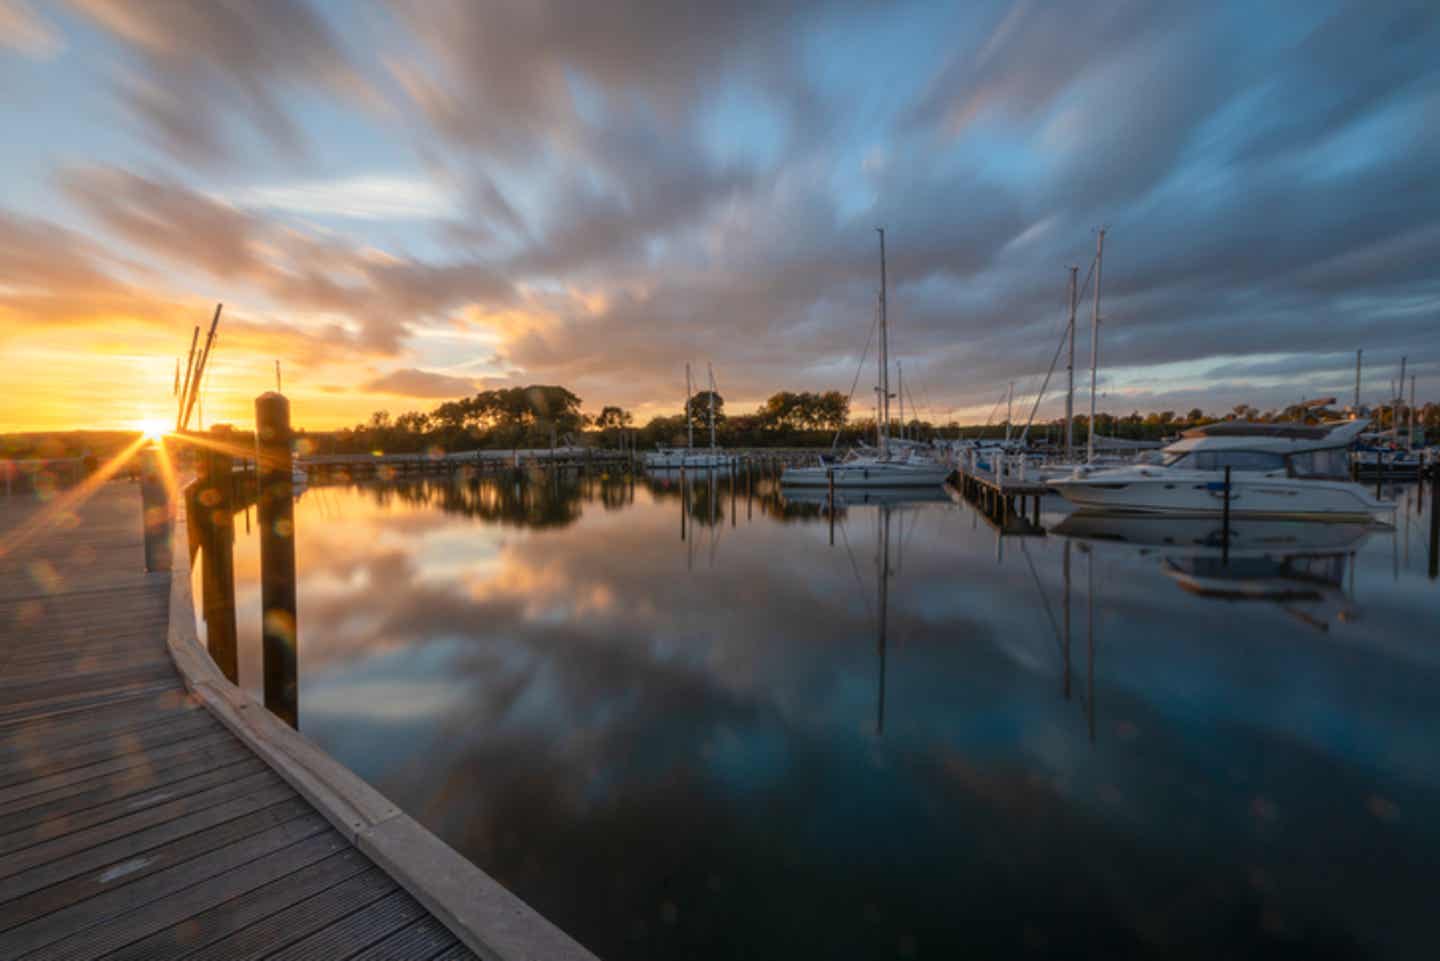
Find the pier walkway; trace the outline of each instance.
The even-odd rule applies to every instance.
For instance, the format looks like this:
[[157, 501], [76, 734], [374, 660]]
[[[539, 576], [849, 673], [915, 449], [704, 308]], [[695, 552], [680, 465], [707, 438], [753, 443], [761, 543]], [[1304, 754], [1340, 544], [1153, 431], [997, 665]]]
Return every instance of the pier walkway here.
[[[477, 957], [454, 934], [214, 715], [183, 681], [167, 647], [171, 573], [144, 573], [139, 487], [112, 481], [72, 514], [62, 515], [9, 556], [0, 555], [0, 959], [119, 959], [329, 959], [438, 961]], [[0, 543], [45, 502], [0, 497]]]

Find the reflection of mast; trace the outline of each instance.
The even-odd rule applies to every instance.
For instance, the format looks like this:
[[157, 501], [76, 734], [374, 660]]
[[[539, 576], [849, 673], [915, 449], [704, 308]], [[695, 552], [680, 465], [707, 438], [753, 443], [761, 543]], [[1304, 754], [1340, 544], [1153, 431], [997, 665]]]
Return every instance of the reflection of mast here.
[[878, 598], [877, 620], [878, 690], [876, 724], [876, 736], [882, 736], [884, 724], [888, 606], [889, 553], [891, 518], [891, 507], [883, 504], [877, 506], [877, 546]]
[[708, 471], [708, 490], [710, 530], [709, 559], [709, 566], [713, 569], [719, 528], [717, 521], [717, 503], [718, 497], [716, 469], [712, 464]]
[[1094, 662], [1095, 658], [1094, 637], [1094, 551], [1088, 552], [1087, 570], [1088, 588], [1087, 611], [1087, 693], [1086, 700], [1089, 735], [1092, 744], [1095, 739], [1096, 710], [1094, 699]]
[[1063, 560], [1064, 608], [1063, 621], [1064, 629], [1063, 636], [1064, 676], [1063, 689], [1065, 698], [1069, 700], [1071, 692], [1071, 661], [1070, 657], [1071, 637], [1071, 542], [1067, 537], [1063, 549]]

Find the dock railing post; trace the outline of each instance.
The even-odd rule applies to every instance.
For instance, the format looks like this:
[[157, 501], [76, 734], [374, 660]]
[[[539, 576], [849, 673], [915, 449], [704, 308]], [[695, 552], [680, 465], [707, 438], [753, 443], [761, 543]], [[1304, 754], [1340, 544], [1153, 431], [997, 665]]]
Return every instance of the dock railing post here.
[[297, 654], [297, 621], [290, 413], [288, 400], [282, 394], [267, 392], [255, 400], [259, 479], [257, 508], [261, 553], [263, 682], [265, 706], [292, 727], [298, 727]]
[[145, 569], [149, 573], [171, 570], [170, 528], [173, 510], [162, 471], [162, 460], [166, 453], [156, 443], [139, 452], [141, 475], [140, 482], [143, 514]]

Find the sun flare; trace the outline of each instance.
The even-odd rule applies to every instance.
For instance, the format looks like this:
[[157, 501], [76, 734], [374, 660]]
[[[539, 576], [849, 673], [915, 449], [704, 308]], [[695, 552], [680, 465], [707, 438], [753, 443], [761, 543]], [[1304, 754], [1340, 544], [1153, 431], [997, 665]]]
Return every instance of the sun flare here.
[[168, 424], [160, 419], [151, 418], [135, 422], [134, 429], [140, 430], [146, 440], [152, 440], [160, 438], [170, 431]]

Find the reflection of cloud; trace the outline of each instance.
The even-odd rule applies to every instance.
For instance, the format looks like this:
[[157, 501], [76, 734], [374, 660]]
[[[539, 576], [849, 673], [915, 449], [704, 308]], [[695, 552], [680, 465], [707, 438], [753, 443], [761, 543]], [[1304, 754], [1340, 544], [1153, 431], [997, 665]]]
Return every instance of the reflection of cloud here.
[[[1259, 612], [1215, 630], [1232, 609], [1174, 591], [1148, 555], [1098, 554], [1096, 700], [1086, 691], [1085, 579], [1091, 554], [1074, 552], [1072, 698], [1062, 695], [1063, 656], [1043, 607], [1060, 603], [1060, 537], [1008, 544], [997, 562], [992, 533], [947, 503], [894, 511], [885, 737], [873, 737], [879, 663], [874, 634], [875, 509], [853, 505], [832, 550], [823, 524], [758, 522], [699, 531], [693, 572], [678, 534], [680, 504], [639, 485], [633, 506], [603, 510], [601, 484], [559, 485], [541, 475], [526, 481], [485, 477], [480, 490], [522, 489], [504, 501], [510, 520], [444, 509], [436, 484], [312, 489], [300, 503], [301, 727], [415, 815], [594, 947], [617, 935], [609, 916], [573, 891], [607, 890], [611, 912], [670, 898], [681, 905], [675, 937], [705, 939], [705, 904], [734, 927], [757, 891], [794, 885], [833, 906], [856, 891], [895, 908], [894, 925], [946, 938], [963, 923], [970, 945], [1014, 934], [997, 922], [1009, 904], [1054, 904], [1055, 891], [1083, 890], [1084, 929], [1127, 931], [1136, 912], [1185, 910], [1187, 938], [1225, 916], [1250, 933], [1252, 896], [1213, 862], [1250, 833], [1256, 791], [1289, 828], [1261, 858], [1291, 894], [1286, 913], [1316, 945], [1343, 939], [1390, 909], [1379, 867], [1355, 870], [1339, 920], [1308, 921], [1304, 877], [1337, 856], [1376, 866], [1374, 838], [1334, 811], [1333, 797], [1374, 793], [1374, 757], [1385, 757], [1386, 795], [1399, 810], [1422, 809], [1440, 785], [1424, 736], [1405, 711], [1373, 703], [1379, 692], [1424, 688], [1413, 662], [1374, 650], [1357, 679], [1355, 660], [1325, 637], [1295, 649], [1282, 612]], [[566, 526], [524, 523], [544, 496], [575, 497]], [[1337, 703], [1348, 705], [1345, 744], [1328, 736]], [[789, 930], [794, 904], [756, 929]], [[1080, 922], [1062, 913], [1046, 922], [1060, 932]], [[1097, 713], [1097, 745], [1087, 741], [1088, 710]], [[1369, 618], [1360, 625], [1389, 636], [1394, 626]], [[1303, 840], [1325, 835], [1323, 851]]]

